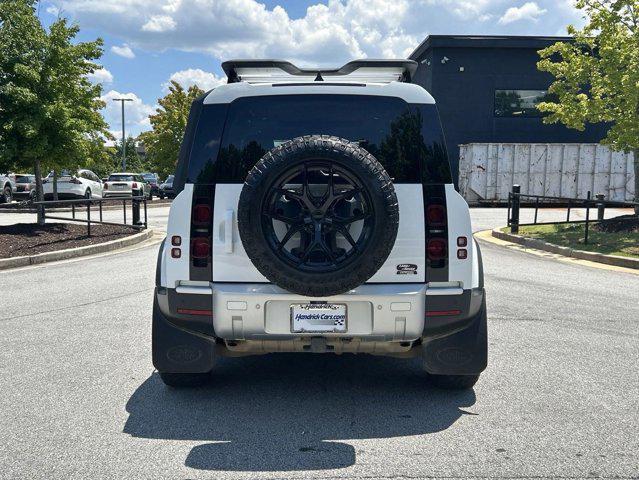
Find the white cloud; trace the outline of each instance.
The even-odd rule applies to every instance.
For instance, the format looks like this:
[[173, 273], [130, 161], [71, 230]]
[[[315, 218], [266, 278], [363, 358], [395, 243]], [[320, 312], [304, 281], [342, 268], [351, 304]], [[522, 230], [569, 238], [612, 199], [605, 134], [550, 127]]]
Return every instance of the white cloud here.
[[547, 10], [540, 8], [536, 2], [528, 2], [518, 7], [512, 7], [507, 9], [503, 16], [499, 19], [498, 23], [503, 25], [522, 20], [527, 20], [535, 22], [538, 21], [539, 17], [547, 12]]
[[142, 131], [150, 129], [149, 115], [155, 113], [155, 107], [144, 103], [138, 96], [133, 93], [121, 93], [115, 90], [111, 90], [100, 98], [107, 104], [102, 113], [113, 132], [119, 132], [116, 136], [118, 139], [121, 135], [121, 103], [113, 100], [120, 98], [132, 99], [132, 101], [125, 102], [125, 124], [127, 136], [131, 135], [136, 136]]
[[175, 30], [177, 25], [175, 21], [171, 16], [165, 15], [154, 15], [142, 27], [142, 31], [159, 33], [164, 32]]
[[97, 70], [92, 73], [87, 75], [87, 77], [91, 82], [96, 83], [106, 84], [113, 83], [113, 76], [110, 71], [103, 67]]
[[[187, 89], [191, 86], [196, 85], [203, 90], [207, 91], [226, 82], [226, 77], [218, 77], [215, 73], [206, 72], [200, 69], [187, 69], [185, 70], [179, 71], [172, 74], [169, 79], [170, 81], [174, 81], [178, 83], [183, 87]], [[165, 90], [168, 90], [168, 83], [164, 85]]]
[[[268, 8], [257, 0], [49, 0], [85, 26], [121, 39], [128, 51], [132, 55], [131, 48], [160, 52], [172, 49], [209, 54], [221, 60], [232, 58], [285, 58], [301, 65], [340, 65], [353, 58], [398, 57], [407, 56], [429, 33], [448, 34], [552, 34], [574, 19], [574, 10], [569, 5], [574, 0], [536, 0], [521, 4], [527, 0], [329, 0], [327, 4], [319, 3], [310, 6], [301, 18], [291, 19], [284, 7]], [[548, 11], [553, 11], [543, 22], [522, 22], [515, 27], [510, 24], [518, 20], [535, 20]]]
[[46, 8], [46, 12], [53, 16], [57, 17], [60, 13], [60, 9], [55, 6], [51, 5]]
[[128, 59], [132, 59], [135, 58], [135, 54], [128, 44], [124, 44], [121, 46], [115, 46], [115, 45], [111, 47], [111, 51], [117, 55]]

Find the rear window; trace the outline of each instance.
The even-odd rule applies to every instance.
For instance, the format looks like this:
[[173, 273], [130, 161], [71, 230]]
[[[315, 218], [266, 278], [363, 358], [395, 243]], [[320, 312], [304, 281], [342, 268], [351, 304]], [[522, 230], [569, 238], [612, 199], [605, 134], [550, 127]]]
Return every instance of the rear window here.
[[[451, 183], [451, 175], [439, 118], [435, 105], [412, 105], [393, 97], [350, 95], [323, 95], [268, 96], [239, 98], [223, 109], [219, 105], [204, 106], [191, 153], [187, 181], [195, 183], [243, 183], [249, 171], [266, 152], [286, 141], [302, 135], [323, 134], [338, 136], [358, 143], [377, 158], [396, 183]], [[222, 133], [220, 115], [226, 113], [226, 119]], [[219, 130], [221, 137], [215, 135]]]
[[16, 175], [16, 183], [30, 183], [35, 182], [35, 177], [33, 176], [18, 175], [17, 177]]
[[114, 181], [131, 182], [135, 180], [134, 176], [132, 175], [111, 175], [108, 177], [108, 181], [112, 182]]

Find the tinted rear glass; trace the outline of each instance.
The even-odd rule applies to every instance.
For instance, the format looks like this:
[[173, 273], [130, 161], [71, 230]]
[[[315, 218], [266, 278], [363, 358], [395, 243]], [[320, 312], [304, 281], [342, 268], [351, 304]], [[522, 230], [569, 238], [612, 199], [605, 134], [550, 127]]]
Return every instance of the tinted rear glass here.
[[34, 176], [30, 176], [18, 175], [20, 176], [16, 176], [16, 183], [30, 183], [35, 181], [35, 177]]
[[[322, 134], [338, 136], [356, 142], [376, 157], [396, 183], [451, 183], [451, 176], [438, 114], [435, 105], [410, 105], [400, 99], [391, 97], [352, 95], [322, 95], [269, 96], [240, 98], [229, 105], [221, 141], [213, 136], [220, 122], [219, 116], [215, 118], [215, 125], [208, 125], [207, 109], [213, 107], [204, 105], [191, 155], [188, 181], [200, 183], [243, 183], [249, 171], [265, 153], [283, 142], [302, 135]], [[212, 149], [210, 145], [219, 145], [219, 149]], [[218, 108], [217, 113], [225, 112]]]
[[115, 181], [130, 182], [135, 180], [133, 175], [110, 175], [108, 179], [108, 181]]

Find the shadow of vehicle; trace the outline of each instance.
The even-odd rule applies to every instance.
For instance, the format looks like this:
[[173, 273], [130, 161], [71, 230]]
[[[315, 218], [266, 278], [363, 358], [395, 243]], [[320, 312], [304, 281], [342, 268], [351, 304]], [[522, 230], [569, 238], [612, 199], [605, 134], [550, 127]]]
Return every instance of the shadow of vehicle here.
[[221, 360], [208, 386], [192, 390], [176, 390], [165, 387], [155, 372], [133, 393], [126, 406], [129, 416], [123, 431], [135, 437], [155, 439], [186, 440], [207, 442], [192, 449], [185, 461], [186, 466], [197, 469], [223, 471], [298, 471], [345, 468], [356, 463], [356, 452], [353, 446], [338, 440], [380, 438], [428, 434], [446, 429], [464, 413], [461, 407], [473, 406], [475, 399], [474, 391], [454, 392], [440, 391], [429, 386], [417, 360], [404, 360], [365, 356], [341, 356], [302, 354], [276, 354], [264, 356]]

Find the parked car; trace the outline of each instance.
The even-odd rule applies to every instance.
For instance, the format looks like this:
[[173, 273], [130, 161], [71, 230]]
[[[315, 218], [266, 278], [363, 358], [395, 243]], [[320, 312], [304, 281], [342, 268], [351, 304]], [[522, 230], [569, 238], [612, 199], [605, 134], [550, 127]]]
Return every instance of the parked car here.
[[174, 194], [173, 185], [174, 175], [169, 175], [165, 181], [159, 186], [159, 196], [161, 199], [168, 198], [173, 198]]
[[160, 183], [159, 176], [155, 173], [142, 173], [144, 180], [149, 184], [151, 188], [149, 198], [151, 199], [155, 196], [159, 196], [159, 187]]
[[120, 197], [143, 196], [150, 199], [151, 193], [151, 187], [145, 180], [141, 174], [123, 172], [121, 173], [114, 173], [109, 176], [107, 182], [104, 183], [104, 197]]
[[217, 357], [266, 354], [276, 352], [354, 353], [420, 358], [433, 384], [446, 388], [472, 388], [487, 364], [487, 320], [481, 254], [473, 237], [468, 205], [455, 190], [435, 100], [423, 87], [409, 82], [418, 64], [405, 60], [368, 60], [352, 62], [337, 70], [302, 70], [288, 62], [240, 60], [222, 64], [230, 83], [217, 87], [193, 103], [173, 183], [176, 195], [168, 217], [167, 236], [159, 251], [153, 312], [152, 345], [154, 366], [167, 386], [190, 386], [207, 382]]
[[15, 192], [15, 184], [13, 180], [7, 175], [0, 174], [0, 203], [11, 203]]
[[[80, 169], [75, 172], [67, 170], [63, 170], [58, 177], [57, 184], [58, 199], [70, 199], [83, 198], [87, 199], [96, 198], [102, 198], [103, 190], [103, 185], [100, 179], [96, 174], [89, 170], [84, 169]], [[47, 177], [43, 179], [43, 192], [45, 200], [53, 200], [54, 176], [52, 171]]]
[[29, 174], [16, 174], [15, 177], [16, 191], [13, 198], [20, 199], [34, 199], [36, 190], [35, 175]]

